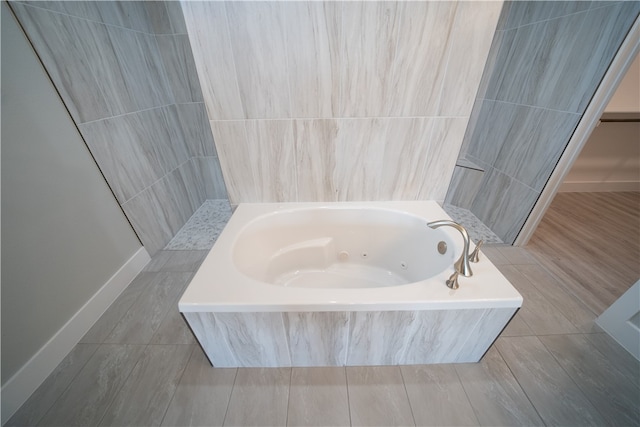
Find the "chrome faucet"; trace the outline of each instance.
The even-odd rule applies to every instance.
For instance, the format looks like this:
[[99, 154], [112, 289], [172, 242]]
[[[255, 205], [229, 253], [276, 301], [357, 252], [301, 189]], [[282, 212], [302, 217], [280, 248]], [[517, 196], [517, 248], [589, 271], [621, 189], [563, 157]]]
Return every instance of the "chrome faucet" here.
[[[461, 233], [464, 241], [464, 245], [462, 253], [459, 259], [454, 264], [455, 272], [461, 274], [466, 277], [471, 277], [473, 274], [470, 264], [470, 253], [469, 255], [470, 241], [469, 236], [466, 230], [462, 225], [450, 220], [439, 220], [427, 223], [430, 228], [435, 229], [444, 226], [449, 226], [454, 228]], [[457, 285], [457, 275], [455, 274], [449, 279]], [[450, 286], [455, 290], [457, 287]]]

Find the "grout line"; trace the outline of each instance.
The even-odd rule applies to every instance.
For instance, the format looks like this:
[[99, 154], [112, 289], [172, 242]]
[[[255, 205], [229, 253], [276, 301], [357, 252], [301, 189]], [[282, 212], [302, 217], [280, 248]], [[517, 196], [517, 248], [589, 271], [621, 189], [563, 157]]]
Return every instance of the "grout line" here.
[[[236, 382], [239, 369], [242, 369], [236, 367], [235, 370], [233, 385], [229, 394], [229, 398], [228, 399], [222, 424], [224, 426], [226, 422], [227, 417], [230, 404], [232, 396], [236, 386]], [[212, 366], [212, 368], [214, 368], [215, 369], [216, 368]]]
[[[492, 344], [500, 357], [502, 361], [509, 371], [512, 377], [516, 382], [523, 393], [538, 416], [540, 420], [545, 424], [543, 425], [548, 425], [534, 404], [529, 396], [526, 391], [521, 384], [519, 380], [509, 365], [504, 358], [496, 344], [498, 340]], [[519, 338], [518, 336], [514, 338]], [[500, 339], [502, 338], [497, 338]]]
[[291, 387], [293, 370], [294, 366], [290, 366], [289, 368], [290, 372], [289, 385], [288, 390], [287, 407], [285, 421], [285, 425], [289, 427], [289, 413], [291, 394]]
[[126, 116], [145, 112], [157, 109], [165, 108], [170, 107], [178, 104], [174, 103], [156, 106], [140, 110], [128, 112], [121, 114], [102, 118], [84, 122], [78, 123], [78, 126], [82, 126], [112, 119], [119, 118]]
[[[454, 366], [453, 365], [453, 369], [455, 373], [458, 380], [458, 382], [461, 386], [466, 398], [468, 403], [471, 408], [477, 423], [477, 425], [480, 425], [480, 421], [476, 409], [471, 401], [464, 383], [456, 367]], [[478, 362], [479, 365], [482, 362]]]
[[191, 160], [191, 156], [190, 158], [186, 160], [173, 169], [167, 172], [161, 177], [140, 191], [129, 198], [125, 201], [121, 203], [121, 206], [123, 206], [129, 202], [133, 199], [137, 197], [144, 192], [148, 190], [159, 182], [166, 178], [169, 175], [174, 173], [175, 171], [179, 169]]
[[194, 346], [193, 347], [188, 359], [177, 382], [172, 395], [166, 407], [163, 415], [159, 425], [163, 423], [169, 408], [175, 397], [177, 391], [183, 378], [188, 366], [192, 359], [195, 352], [196, 345], [190, 344]]
[[349, 423], [351, 427], [353, 425], [352, 414], [350, 403], [349, 384], [347, 370], [347, 366], [343, 366], [345, 376], [345, 380], [347, 391], [347, 403], [349, 415]]
[[402, 366], [398, 366], [402, 380], [405, 393], [410, 409], [411, 412], [414, 425], [418, 425], [417, 424], [412, 406], [408, 391], [407, 390], [406, 384], [402, 370]]
[[518, 106], [544, 110], [547, 111], [570, 114], [581, 117], [583, 114], [573, 111], [569, 111], [556, 109], [528, 104], [524, 104], [502, 100], [489, 98], [476, 98], [476, 101], [486, 101]]
[[368, 116], [334, 117], [291, 117], [269, 118], [244, 118], [222, 119], [209, 119], [210, 122], [230, 122], [253, 121], [290, 121], [294, 120], [299, 121], [318, 121], [322, 120], [327, 121], [331, 120], [335, 121], [342, 120], [349, 120], [396, 119], [469, 119], [469, 115], [464, 116], [450, 115], [436, 115], [414, 116], [410, 115], [402, 116]]

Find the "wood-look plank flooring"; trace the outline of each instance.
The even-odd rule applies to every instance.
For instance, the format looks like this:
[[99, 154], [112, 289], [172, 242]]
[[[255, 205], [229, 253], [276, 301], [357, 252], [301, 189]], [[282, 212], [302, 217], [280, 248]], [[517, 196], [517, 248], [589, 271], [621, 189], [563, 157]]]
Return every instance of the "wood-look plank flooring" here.
[[558, 193], [526, 248], [540, 264], [559, 279], [562, 286], [578, 298], [598, 316], [640, 278], [640, 192], [609, 193]]
[[[8, 422], [5, 426], [60, 425], [213, 426], [232, 425], [255, 426], [408, 425], [512, 425], [640, 425], [640, 363], [594, 325], [595, 313], [571, 293], [571, 288], [561, 286], [562, 280], [545, 268], [527, 249], [507, 246], [490, 246], [482, 253], [497, 264], [524, 296], [524, 305], [480, 362], [474, 364], [368, 367], [235, 369], [211, 367], [201, 349], [189, 338], [190, 332], [182, 317], [176, 316], [177, 302], [173, 288], [183, 290], [185, 273], [193, 273], [205, 256], [205, 251], [165, 251], [156, 255], [145, 272], [141, 273], [52, 374]], [[109, 343], [113, 330], [142, 329], [146, 334], [132, 334], [127, 342]], [[154, 301], [160, 313], [140, 317], [128, 312], [144, 306], [146, 301]]]

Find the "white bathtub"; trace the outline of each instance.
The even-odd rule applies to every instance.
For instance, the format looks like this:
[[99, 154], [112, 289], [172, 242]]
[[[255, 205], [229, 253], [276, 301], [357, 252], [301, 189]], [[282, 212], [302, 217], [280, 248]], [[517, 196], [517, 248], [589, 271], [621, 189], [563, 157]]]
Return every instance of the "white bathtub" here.
[[[343, 203], [240, 204], [180, 300], [179, 307], [214, 366], [310, 366], [463, 362], [478, 360], [522, 303], [522, 297], [487, 258], [481, 255], [479, 263], [472, 264], [474, 276], [459, 278], [460, 289], [453, 291], [444, 284], [453, 271], [453, 263], [462, 253], [462, 236], [455, 230], [446, 226], [435, 230], [426, 226], [427, 221], [450, 218], [435, 202], [365, 202]], [[438, 252], [438, 242], [446, 242], [447, 250], [443, 255]]]

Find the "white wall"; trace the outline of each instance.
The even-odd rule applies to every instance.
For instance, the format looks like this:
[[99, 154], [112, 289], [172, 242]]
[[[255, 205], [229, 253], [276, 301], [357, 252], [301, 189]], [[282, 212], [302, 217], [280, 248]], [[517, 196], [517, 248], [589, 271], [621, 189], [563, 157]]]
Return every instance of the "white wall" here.
[[[7, 5], [3, 1], [1, 35], [2, 73], [2, 159], [2, 228], [2, 282], [1, 322], [2, 332], [2, 392], [3, 422], [8, 408], [4, 402], [10, 399], [5, 389], [21, 371], [78, 314], [131, 259], [141, 252], [141, 244], [120, 209], [88, 151], [67, 111]], [[88, 324], [80, 326], [75, 333], [81, 333], [83, 327], [89, 328], [101, 312], [82, 317]], [[44, 362], [56, 363], [60, 362], [50, 358]]]
[[[640, 191], [640, 122], [602, 122], [596, 127], [560, 188], [561, 192], [614, 191]], [[640, 119], [640, 56], [637, 56], [605, 109], [605, 116], [620, 113]]]

